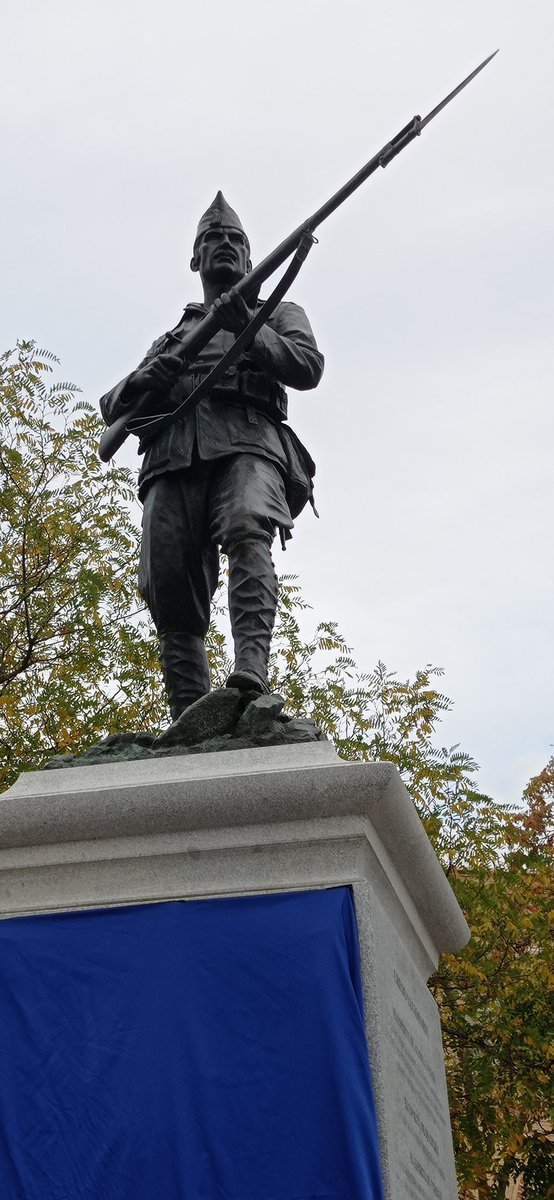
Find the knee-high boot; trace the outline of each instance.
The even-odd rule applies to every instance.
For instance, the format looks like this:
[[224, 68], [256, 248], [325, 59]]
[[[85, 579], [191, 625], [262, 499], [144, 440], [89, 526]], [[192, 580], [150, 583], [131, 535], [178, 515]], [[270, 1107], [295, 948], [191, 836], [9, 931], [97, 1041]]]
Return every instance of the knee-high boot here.
[[165, 688], [173, 721], [177, 719], [184, 710], [210, 690], [210, 679], [205, 644], [202, 638], [181, 632], [167, 632], [160, 636], [160, 652]]
[[245, 689], [251, 688], [263, 692], [268, 690], [268, 665], [271, 637], [275, 621], [278, 595], [277, 579], [271, 556], [270, 540], [263, 537], [249, 537], [240, 540], [229, 548], [229, 611], [235, 651], [235, 667], [226, 685]]

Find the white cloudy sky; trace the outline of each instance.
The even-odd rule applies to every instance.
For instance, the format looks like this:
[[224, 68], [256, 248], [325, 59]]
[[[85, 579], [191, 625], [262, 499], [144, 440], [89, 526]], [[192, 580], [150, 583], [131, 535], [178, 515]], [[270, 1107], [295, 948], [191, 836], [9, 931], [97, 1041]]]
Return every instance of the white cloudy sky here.
[[444, 742], [459, 742], [481, 762], [480, 786], [502, 799], [515, 801], [528, 777], [543, 767], [553, 746], [552, 379], [554, 159], [552, 138], [554, 14], [553, 0], [392, 0], [379, 4], [360, 0], [208, 0], [3, 0], [0, 34], [1, 133], [3, 146], [1, 345], [29, 336], [60, 355], [64, 371], [93, 401], [136, 363], [155, 335], [174, 324], [186, 299], [198, 298], [198, 280], [187, 271], [196, 219], [220, 186], [244, 220], [258, 261], [417, 112], [424, 114], [498, 45], [499, 56], [386, 172], [380, 172], [326, 224], [293, 294], [310, 315], [328, 366], [318, 391], [291, 397], [292, 423], [317, 458], [319, 523], [304, 514], [279, 569], [297, 573], [318, 617], [336, 619], [364, 670], [381, 658], [403, 678], [428, 662], [446, 668], [442, 686], [456, 704], [441, 730]]

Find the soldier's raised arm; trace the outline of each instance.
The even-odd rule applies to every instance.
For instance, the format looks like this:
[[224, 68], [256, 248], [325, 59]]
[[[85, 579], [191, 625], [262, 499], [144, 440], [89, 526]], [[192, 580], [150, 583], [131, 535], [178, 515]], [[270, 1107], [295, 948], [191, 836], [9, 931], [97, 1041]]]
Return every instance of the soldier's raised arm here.
[[[320, 380], [324, 366], [324, 358], [318, 348], [311, 326], [304, 310], [298, 305], [291, 302], [281, 302], [267, 323], [257, 333], [245, 354], [253, 363], [272, 375], [282, 384], [298, 390], [306, 390], [316, 387]], [[213, 309], [222, 327], [238, 334], [248, 323], [252, 316], [252, 312], [235, 288], [214, 301]]]
[[306, 313], [300, 306], [291, 302], [282, 302], [270, 320], [257, 334], [247, 354], [255, 363], [271, 373], [284, 385], [299, 390], [306, 390], [317, 387], [324, 369], [324, 358], [318, 347]]

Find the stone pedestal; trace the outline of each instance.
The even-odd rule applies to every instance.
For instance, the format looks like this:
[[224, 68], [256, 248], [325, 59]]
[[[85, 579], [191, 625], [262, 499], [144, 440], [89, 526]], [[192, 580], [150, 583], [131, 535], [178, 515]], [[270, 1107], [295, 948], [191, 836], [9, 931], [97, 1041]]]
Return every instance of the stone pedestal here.
[[442, 952], [458, 952], [470, 938], [468, 928], [396, 769], [390, 764], [341, 763], [329, 742], [175, 757], [23, 775], [0, 800], [0, 914], [4, 917], [103, 906], [353, 885], [358, 919], [366, 1009], [367, 1035], [377, 1107], [386, 1200], [453, 1200], [457, 1197], [438, 1012], [425, 984]]

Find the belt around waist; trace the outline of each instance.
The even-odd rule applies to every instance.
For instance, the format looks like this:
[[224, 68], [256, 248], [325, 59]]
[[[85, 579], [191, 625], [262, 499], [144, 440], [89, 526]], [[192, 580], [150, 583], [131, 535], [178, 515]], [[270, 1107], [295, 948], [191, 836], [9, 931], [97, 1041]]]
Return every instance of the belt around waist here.
[[279, 396], [262, 396], [259, 391], [251, 391], [247, 388], [239, 390], [232, 388], [227, 388], [216, 385], [209, 394], [209, 399], [219, 403], [223, 403], [245, 410], [252, 409], [274, 422], [280, 422], [286, 420], [287, 414], [287, 407], [286, 396], [281, 402]]

